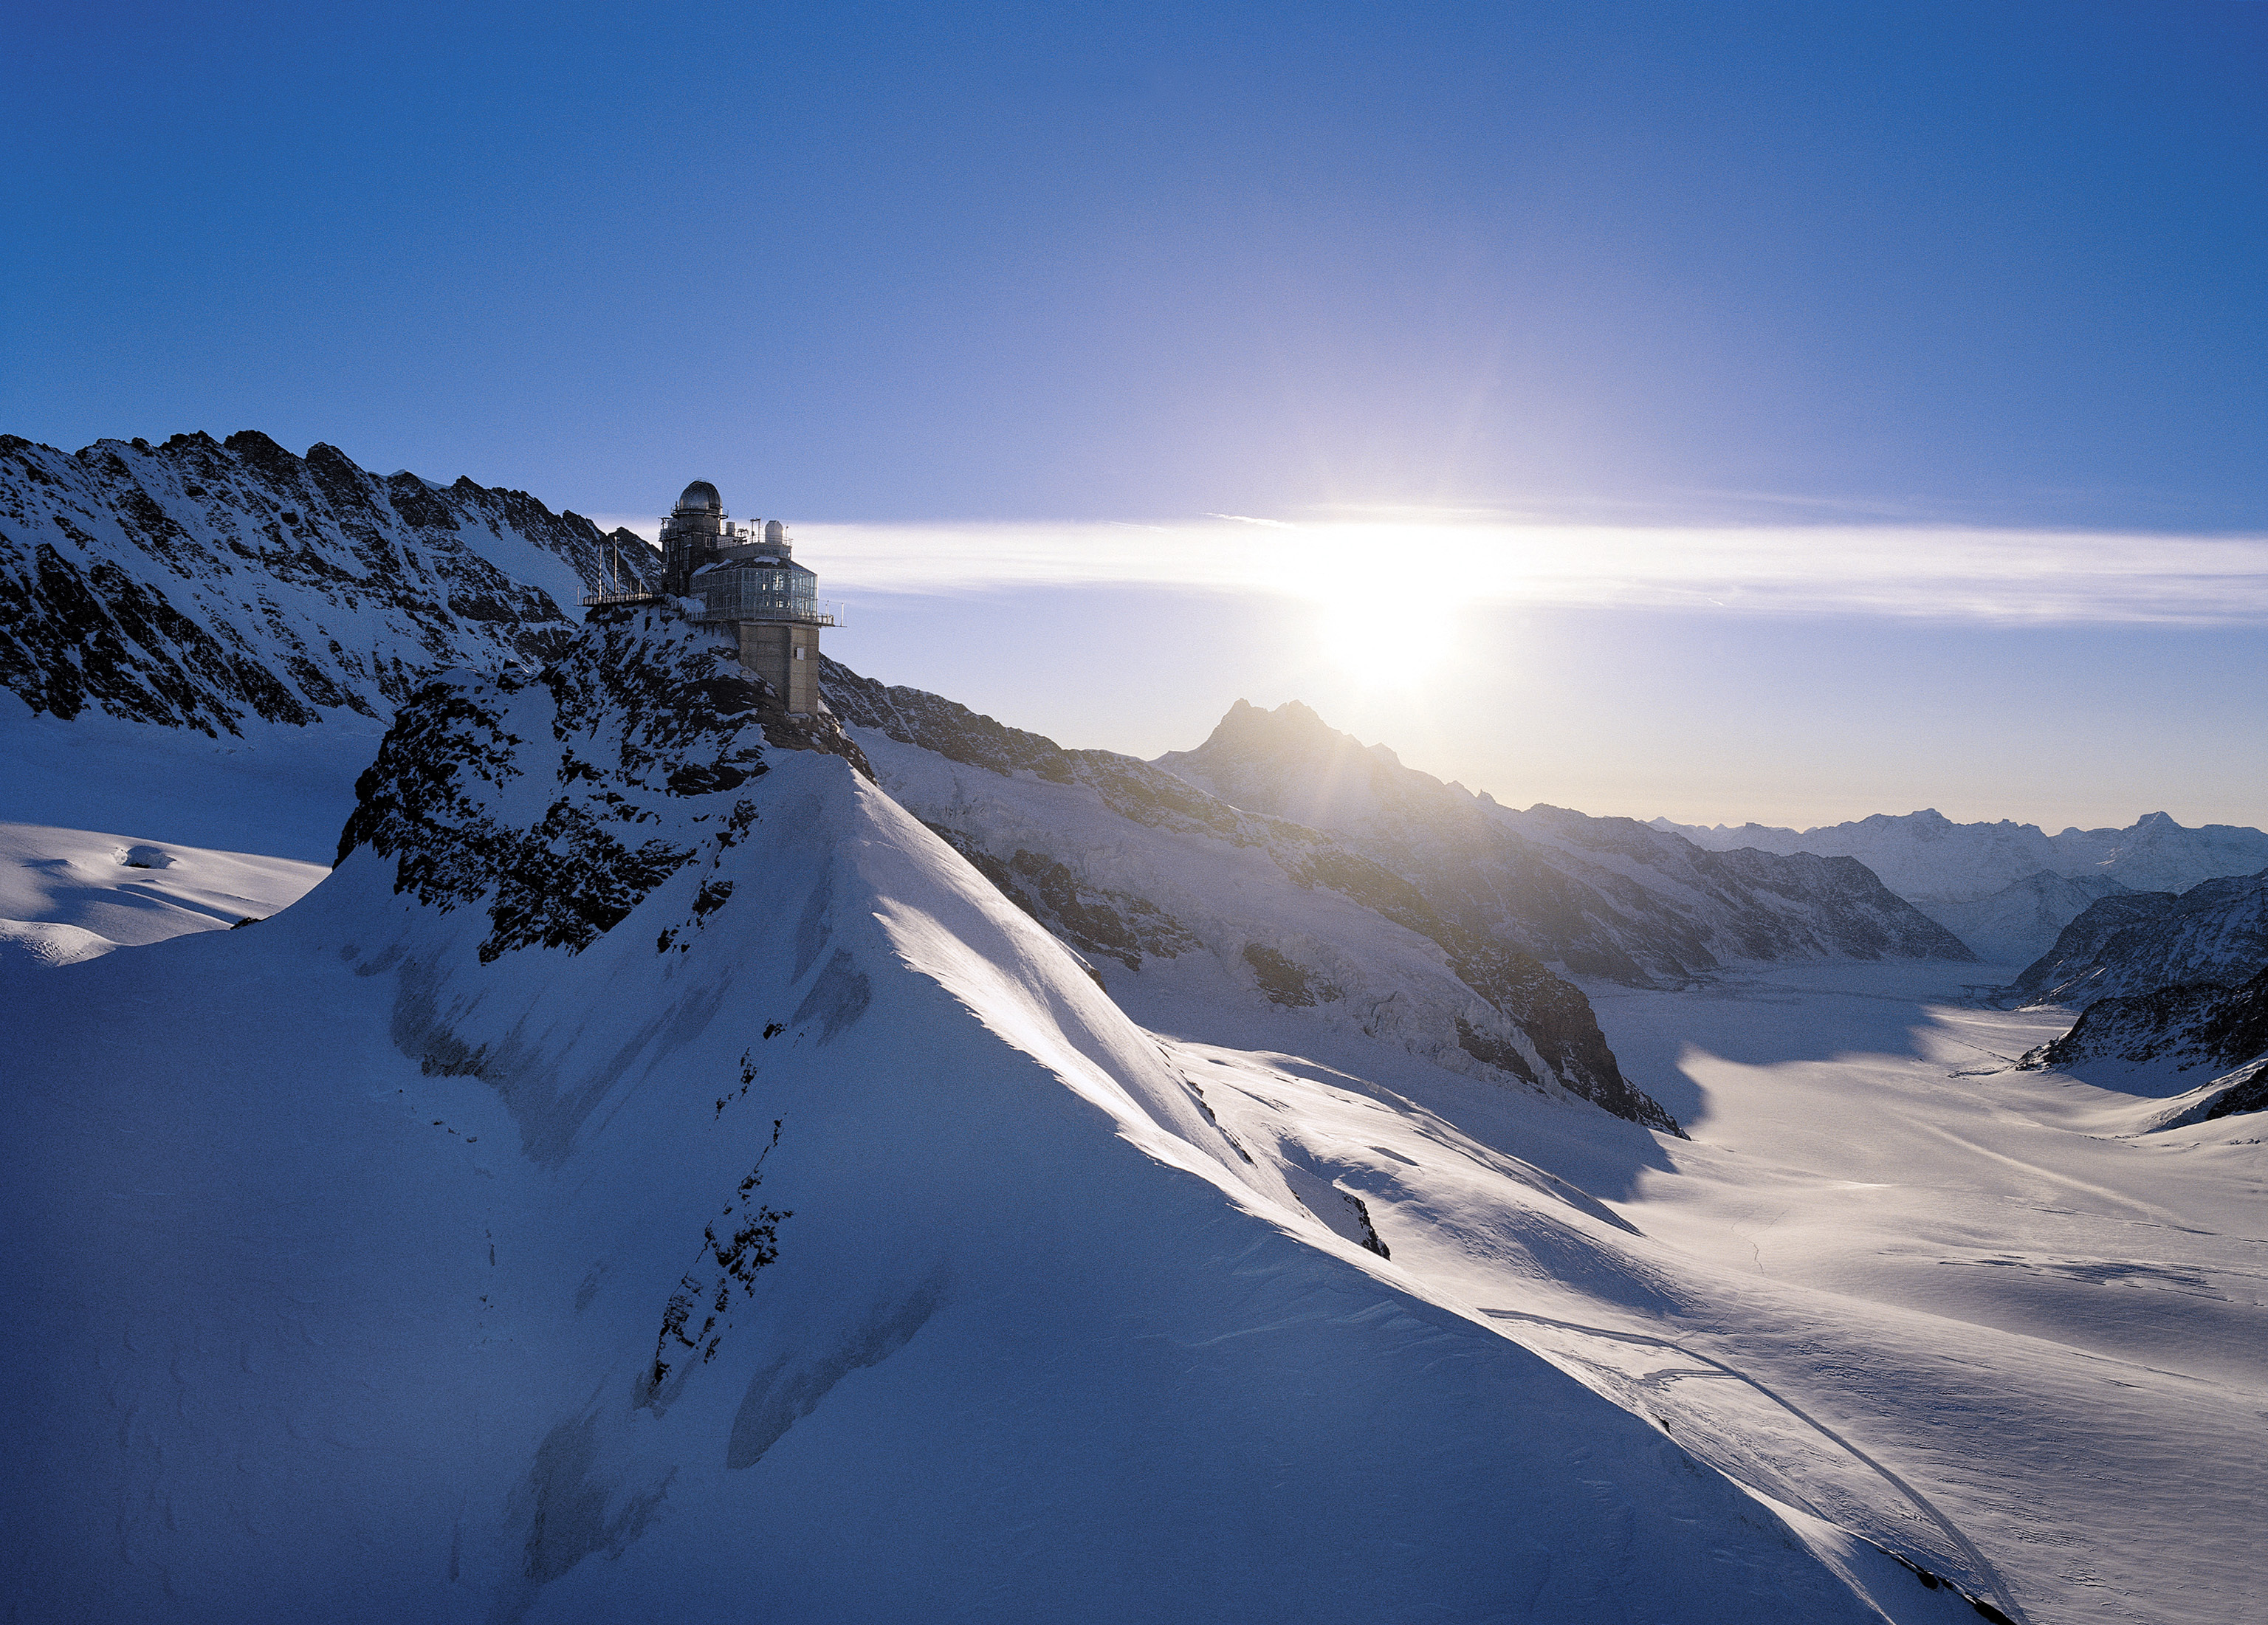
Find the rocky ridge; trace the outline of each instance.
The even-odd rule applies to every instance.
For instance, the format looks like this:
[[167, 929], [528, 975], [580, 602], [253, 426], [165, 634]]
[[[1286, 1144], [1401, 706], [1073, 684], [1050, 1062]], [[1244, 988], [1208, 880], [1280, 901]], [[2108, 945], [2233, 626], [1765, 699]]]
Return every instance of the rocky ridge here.
[[536, 660], [574, 626], [567, 607], [615, 564], [640, 582], [653, 575], [652, 550], [627, 531], [606, 534], [580, 515], [555, 514], [524, 492], [482, 488], [467, 478], [442, 487], [405, 471], [381, 479], [325, 444], [296, 457], [264, 435], [247, 430], [220, 442], [203, 433], [178, 435], [162, 445], [106, 440], [70, 454], [12, 436], [0, 437], [0, 681], [33, 711], [70, 720], [91, 707], [124, 719], [227, 736], [260, 722], [306, 726], [343, 710], [383, 719], [433, 670]]
[[2197, 982], [2231, 986], [2247, 982], [2268, 962], [2268, 869], [2257, 874], [2205, 880], [2178, 894], [2169, 892], [2129, 893], [2101, 898], [2065, 928], [2050, 951], [2021, 973], [2009, 990], [2025, 1004], [2088, 1005], [2111, 996], [2142, 994]]
[[1202, 747], [1159, 757], [1157, 765], [1238, 806], [1326, 830], [1410, 884], [1446, 920], [1569, 972], [1637, 986], [1675, 984], [1738, 960], [1975, 957], [1958, 938], [1889, 891], [1862, 864], [1850, 858], [1738, 849], [1716, 853], [1630, 819], [1596, 818], [1543, 805], [1520, 812], [1403, 766], [1385, 746], [1366, 747], [1296, 702], [1266, 712], [1239, 701]]
[[2198, 981], [2159, 988], [2145, 993], [2105, 996], [2089, 1004], [2069, 1033], [2028, 1053], [2020, 1063], [2026, 1068], [2066, 1067], [2090, 1060], [2114, 1059], [2135, 1062], [2170, 1060], [2180, 1071], [2201, 1066], [2228, 1069], [2268, 1052], [2268, 965], [2242, 985]]

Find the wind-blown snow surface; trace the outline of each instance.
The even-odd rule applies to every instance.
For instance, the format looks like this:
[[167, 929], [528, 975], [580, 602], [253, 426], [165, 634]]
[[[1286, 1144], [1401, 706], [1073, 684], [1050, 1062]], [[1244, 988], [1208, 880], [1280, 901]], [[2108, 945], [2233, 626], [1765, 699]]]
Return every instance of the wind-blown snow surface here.
[[223, 852], [85, 831], [0, 823], [0, 967], [56, 965], [92, 958], [124, 945], [143, 945], [188, 933], [232, 928], [247, 919], [264, 919], [304, 894], [328, 871], [319, 865], [252, 854]]
[[[451, 677], [419, 691], [364, 789], [350, 853], [301, 903], [257, 927], [156, 944], [19, 980], [7, 1163], [7, 1597], [27, 1616], [126, 1621], [784, 1619], [1932, 1620], [1976, 1616], [1849, 1534], [1738, 1488], [1628, 1401], [1533, 1313], [1609, 1308], [1624, 1330], [1703, 1312], [1651, 1244], [1594, 1197], [1358, 1082], [1164, 1048], [1127, 1020], [1057, 944], [840, 757], [765, 745], [728, 651], [666, 623], [602, 625], [532, 683]], [[1751, 1473], [1984, 1595], [2004, 1593], [1958, 1532], [1867, 1489], [1838, 1500], [1833, 1466], [1809, 1475]], [[1383, 1257], [1408, 1188], [1442, 1218], [1411, 1250], [1470, 1266], [1439, 1278]], [[1660, 1162], [1653, 1135], [1585, 1111], [1600, 1167]], [[1611, 1330], [1602, 1342], [1650, 1370], [1660, 1351]], [[1771, 1460], [1781, 1413], [1765, 1405], [1751, 1455]]]
[[[1695, 1096], [1669, 1093], [1696, 1139], [1664, 1149], [1675, 1167], [1637, 1170], [1632, 1199], [1615, 1203], [1675, 1260], [1676, 1279], [1709, 1266], [1719, 1272], [1687, 1313], [1712, 1329], [1700, 1345], [1846, 1438], [1916, 1489], [1991, 1556], [2034, 1620], [2253, 1621], [2268, 1603], [2257, 1562], [2258, 1509], [2268, 1492], [2268, 1246], [2259, 1224], [2268, 1136], [2257, 1114], [2169, 1132], [2156, 1127], [2191, 1080], [2124, 1076], [2110, 1085], [2013, 1063], [2069, 1022], [2068, 1011], [1978, 1009], [1957, 996], [1968, 967], [1822, 965], [1765, 970], [1678, 996], [1592, 989], [1609, 1040], [1634, 1068], [1682, 1071]], [[1512, 1135], [1484, 1136], [1602, 1190], [1607, 1181], [1571, 1159], [1541, 1157]], [[1739, 1390], [1712, 1378], [1665, 1385], [1701, 1405]], [[1399, 1239], [1391, 1210], [1372, 1204], [1389, 1240]]]

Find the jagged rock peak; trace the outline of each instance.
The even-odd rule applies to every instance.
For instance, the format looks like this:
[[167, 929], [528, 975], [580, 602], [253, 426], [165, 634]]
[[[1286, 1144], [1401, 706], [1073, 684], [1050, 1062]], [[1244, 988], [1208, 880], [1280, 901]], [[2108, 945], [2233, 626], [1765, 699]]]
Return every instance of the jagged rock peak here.
[[1421, 891], [1437, 912], [1551, 965], [1633, 985], [1674, 984], [1734, 960], [1818, 957], [1974, 959], [1962, 941], [1889, 891], [1864, 865], [1848, 860], [1705, 850], [1680, 836], [1625, 819], [1597, 818], [1543, 804], [1517, 812], [1400, 763], [1389, 750], [1363, 746], [1296, 702], [1268, 711], [1233, 709], [1201, 747], [1160, 756], [1156, 764], [1244, 810], [1270, 813], [1336, 835]]
[[1382, 743], [1366, 746], [1352, 736], [1334, 729], [1318, 712], [1298, 700], [1288, 701], [1270, 710], [1257, 707], [1240, 697], [1229, 709], [1207, 740], [1207, 745], [1220, 744], [1277, 753], [1366, 753], [1397, 768], [1402, 765], [1396, 754]]
[[709, 875], [690, 898], [686, 915], [661, 930], [658, 952], [677, 946], [730, 897], [733, 885], [711, 873], [757, 817], [757, 805], [740, 791], [766, 771], [766, 746], [837, 754], [871, 778], [863, 754], [828, 718], [789, 719], [769, 686], [740, 665], [732, 641], [665, 607], [616, 607], [601, 612], [534, 674], [444, 673], [409, 695], [357, 788], [358, 804], [340, 838], [339, 862], [364, 846], [394, 863], [394, 891], [445, 913], [463, 905], [486, 907], [493, 927], [479, 950], [482, 962], [535, 945], [577, 953], [622, 922], [654, 889], [691, 864]]

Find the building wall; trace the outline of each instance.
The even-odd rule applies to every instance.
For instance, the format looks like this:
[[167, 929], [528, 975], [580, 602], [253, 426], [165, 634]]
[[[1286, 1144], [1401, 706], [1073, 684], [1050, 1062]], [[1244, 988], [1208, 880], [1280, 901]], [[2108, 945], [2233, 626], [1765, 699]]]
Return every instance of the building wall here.
[[743, 621], [737, 623], [741, 664], [770, 683], [792, 714], [815, 714], [820, 709], [818, 685], [820, 628], [790, 621]]

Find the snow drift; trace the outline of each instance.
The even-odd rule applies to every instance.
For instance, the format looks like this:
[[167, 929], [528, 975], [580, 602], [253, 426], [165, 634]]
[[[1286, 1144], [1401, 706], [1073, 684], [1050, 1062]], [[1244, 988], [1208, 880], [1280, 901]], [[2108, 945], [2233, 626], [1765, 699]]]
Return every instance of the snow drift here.
[[151, 943], [189, 932], [220, 930], [266, 917], [304, 894], [324, 874], [320, 866], [260, 855], [210, 851], [174, 842], [145, 841], [95, 832], [0, 823], [0, 968], [68, 963], [110, 952], [117, 946]]

